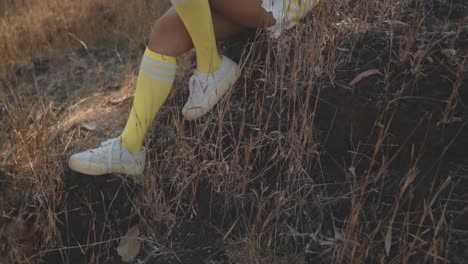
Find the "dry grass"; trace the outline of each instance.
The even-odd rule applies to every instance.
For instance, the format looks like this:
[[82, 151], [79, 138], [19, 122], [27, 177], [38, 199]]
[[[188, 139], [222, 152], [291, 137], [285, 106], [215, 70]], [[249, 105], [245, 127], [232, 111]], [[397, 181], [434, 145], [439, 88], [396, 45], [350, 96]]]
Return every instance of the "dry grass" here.
[[[144, 232], [144, 247], [140, 259], [147, 264], [169, 257], [182, 263], [199, 263], [182, 258], [188, 255], [192, 232], [197, 235], [194, 243], [207, 244], [226, 252], [231, 262], [212, 258], [207, 263], [325, 263], [455, 263], [463, 259], [464, 231], [458, 224], [467, 211], [467, 197], [461, 186], [467, 179], [466, 156], [447, 156], [457, 143], [465, 125], [466, 80], [468, 51], [457, 43], [466, 43], [466, 17], [454, 19], [434, 15], [437, 4], [460, 9], [468, 7], [455, 1], [392, 1], [388, 0], [322, 1], [308, 20], [277, 41], [270, 39], [262, 32], [244, 47], [242, 54], [243, 75], [233, 91], [211, 114], [195, 122], [185, 122], [179, 113], [188, 92], [183, 88], [190, 68], [181, 68], [175, 88], [155, 123], [154, 130], [148, 138], [149, 160], [145, 177], [134, 179], [115, 177], [94, 179], [74, 174], [66, 167], [65, 160], [74, 151], [96, 145], [101, 140], [117, 134], [128, 111], [140, 53], [151, 22], [161, 9], [149, 1], [0, 1], [1, 14], [0, 35], [0, 57], [4, 58], [0, 83], [0, 158], [0, 241], [0, 256], [8, 263], [33, 263], [52, 255], [70, 263], [83, 254], [87, 263], [115, 263], [116, 242], [130, 225], [139, 222]], [[409, 99], [429, 97], [422, 89], [437, 79], [430, 76], [438, 70], [437, 63], [449, 69], [444, 72], [440, 97], [425, 101], [428, 111], [419, 115], [419, 108], [411, 105], [413, 113], [406, 113]], [[452, 139], [436, 142], [426, 128], [456, 129]], [[357, 74], [376, 67], [383, 74], [370, 77], [354, 87], [348, 84]], [[84, 227], [73, 219], [85, 220], [86, 229], [75, 230], [73, 225]], [[98, 123], [97, 129], [85, 128], [88, 121]], [[198, 230], [216, 230], [207, 235]], [[374, 57], [365, 55], [370, 49]]]
[[141, 44], [153, 22], [163, 8], [160, 7], [168, 5], [159, 1], [147, 1], [143, 0], [133, 1], [114, 0], [82, 1], [60, 1], [56, 0], [36, 1], [16, 1], [2, 0], [0, 4], [0, 10], [2, 17], [0, 24], [0, 56], [2, 60], [2, 66], [21, 63], [25, 63], [41, 54], [48, 54], [52, 51], [59, 51], [65, 49], [84, 47], [89, 43], [94, 46], [99, 45], [114, 48], [123, 46], [132, 49]]

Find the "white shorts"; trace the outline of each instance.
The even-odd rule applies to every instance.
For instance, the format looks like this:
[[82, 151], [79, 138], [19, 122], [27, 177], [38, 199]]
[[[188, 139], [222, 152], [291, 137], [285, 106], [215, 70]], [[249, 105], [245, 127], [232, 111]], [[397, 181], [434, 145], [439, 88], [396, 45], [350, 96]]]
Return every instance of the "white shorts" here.
[[273, 16], [276, 20], [276, 24], [268, 29], [271, 33], [271, 37], [277, 38], [281, 35], [283, 31], [287, 30], [295, 26], [298, 22], [301, 19], [308, 14], [318, 1], [319, 0], [262, 0], [262, 7], [268, 12], [272, 12]]

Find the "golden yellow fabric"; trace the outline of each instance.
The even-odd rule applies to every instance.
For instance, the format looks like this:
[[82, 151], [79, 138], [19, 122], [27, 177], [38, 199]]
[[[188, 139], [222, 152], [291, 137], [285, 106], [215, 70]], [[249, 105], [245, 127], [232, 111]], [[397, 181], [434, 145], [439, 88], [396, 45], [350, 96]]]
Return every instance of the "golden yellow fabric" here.
[[132, 153], [138, 153], [141, 151], [143, 142], [148, 129], [152, 123], [153, 120], [168, 96], [172, 87], [176, 71], [176, 58], [159, 54], [147, 49], [146, 50], [140, 68], [133, 105], [130, 115], [124, 130], [121, 135], [122, 139], [122, 145], [128, 149]]
[[209, 2], [208, 0], [172, 0], [173, 5], [188, 31], [195, 47], [197, 58], [197, 70], [204, 73], [212, 73], [219, 69], [222, 61], [217, 49], [217, 45], [213, 25], [212, 17]]

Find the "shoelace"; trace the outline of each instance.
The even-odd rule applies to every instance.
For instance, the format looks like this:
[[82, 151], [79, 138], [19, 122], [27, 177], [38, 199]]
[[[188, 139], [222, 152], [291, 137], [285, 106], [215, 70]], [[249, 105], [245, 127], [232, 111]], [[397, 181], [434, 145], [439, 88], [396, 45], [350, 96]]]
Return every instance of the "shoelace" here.
[[110, 145], [110, 147], [108, 147], [108, 162], [107, 164], [108, 174], [111, 174], [112, 160], [112, 151], [114, 146], [118, 139], [119, 141], [120, 139], [121, 138], [117, 138], [115, 139], [111, 139], [106, 141], [102, 143], [103, 146], [107, 146]]
[[[190, 97], [195, 98], [193, 99], [197, 98], [203, 94], [203, 89], [197, 89], [195, 88], [202, 87], [203, 84], [199, 77], [197, 75], [193, 75], [190, 79]], [[199, 85], [197, 87], [197, 81]]]
[[107, 147], [108, 151], [108, 153], [107, 170], [109, 175], [111, 173], [112, 161], [112, 151], [114, 146], [119, 139], [120, 141], [120, 138], [112, 138], [114, 139], [109, 139], [103, 142], [102, 142], [100, 147], [91, 151], [91, 152], [98, 153], [102, 153]]
[[[203, 76], [198, 75], [200, 74], [195, 73], [190, 79], [190, 86], [189, 84], [190, 90], [190, 95], [194, 97], [204, 96], [208, 87], [209, 77], [206, 77], [207, 78], [204, 83], [203, 79], [202, 81], [202, 78], [206, 78]], [[197, 81], [199, 85], [197, 87], [196, 83]], [[200, 89], [194, 89], [195, 87], [198, 88], [202, 88]]]

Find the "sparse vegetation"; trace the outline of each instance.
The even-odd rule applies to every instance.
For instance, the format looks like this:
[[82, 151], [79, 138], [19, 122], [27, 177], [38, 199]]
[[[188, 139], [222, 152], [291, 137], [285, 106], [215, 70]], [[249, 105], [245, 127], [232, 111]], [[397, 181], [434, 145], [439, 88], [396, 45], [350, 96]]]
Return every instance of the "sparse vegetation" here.
[[185, 83], [193, 65], [193, 53], [182, 56], [178, 79], [147, 140], [149, 162], [144, 177], [133, 178], [116, 175], [96, 178], [75, 174], [66, 167], [66, 159], [73, 152], [87, 148], [119, 133], [129, 110], [140, 57], [152, 22], [170, 3], [144, 0], [22, 1], [0, 0], [0, 225], [0, 263], [121, 263], [117, 248], [121, 237], [138, 223], [142, 247], [137, 258], [141, 263], [463, 263], [467, 260], [468, 168], [468, 63], [468, 3], [464, 0], [322, 0], [307, 20], [278, 40], [269, 39], [264, 32], [248, 32], [222, 45], [225, 52], [243, 64], [243, 76], [229, 95], [211, 114], [196, 122], [183, 121], [180, 110], [187, 96]]

